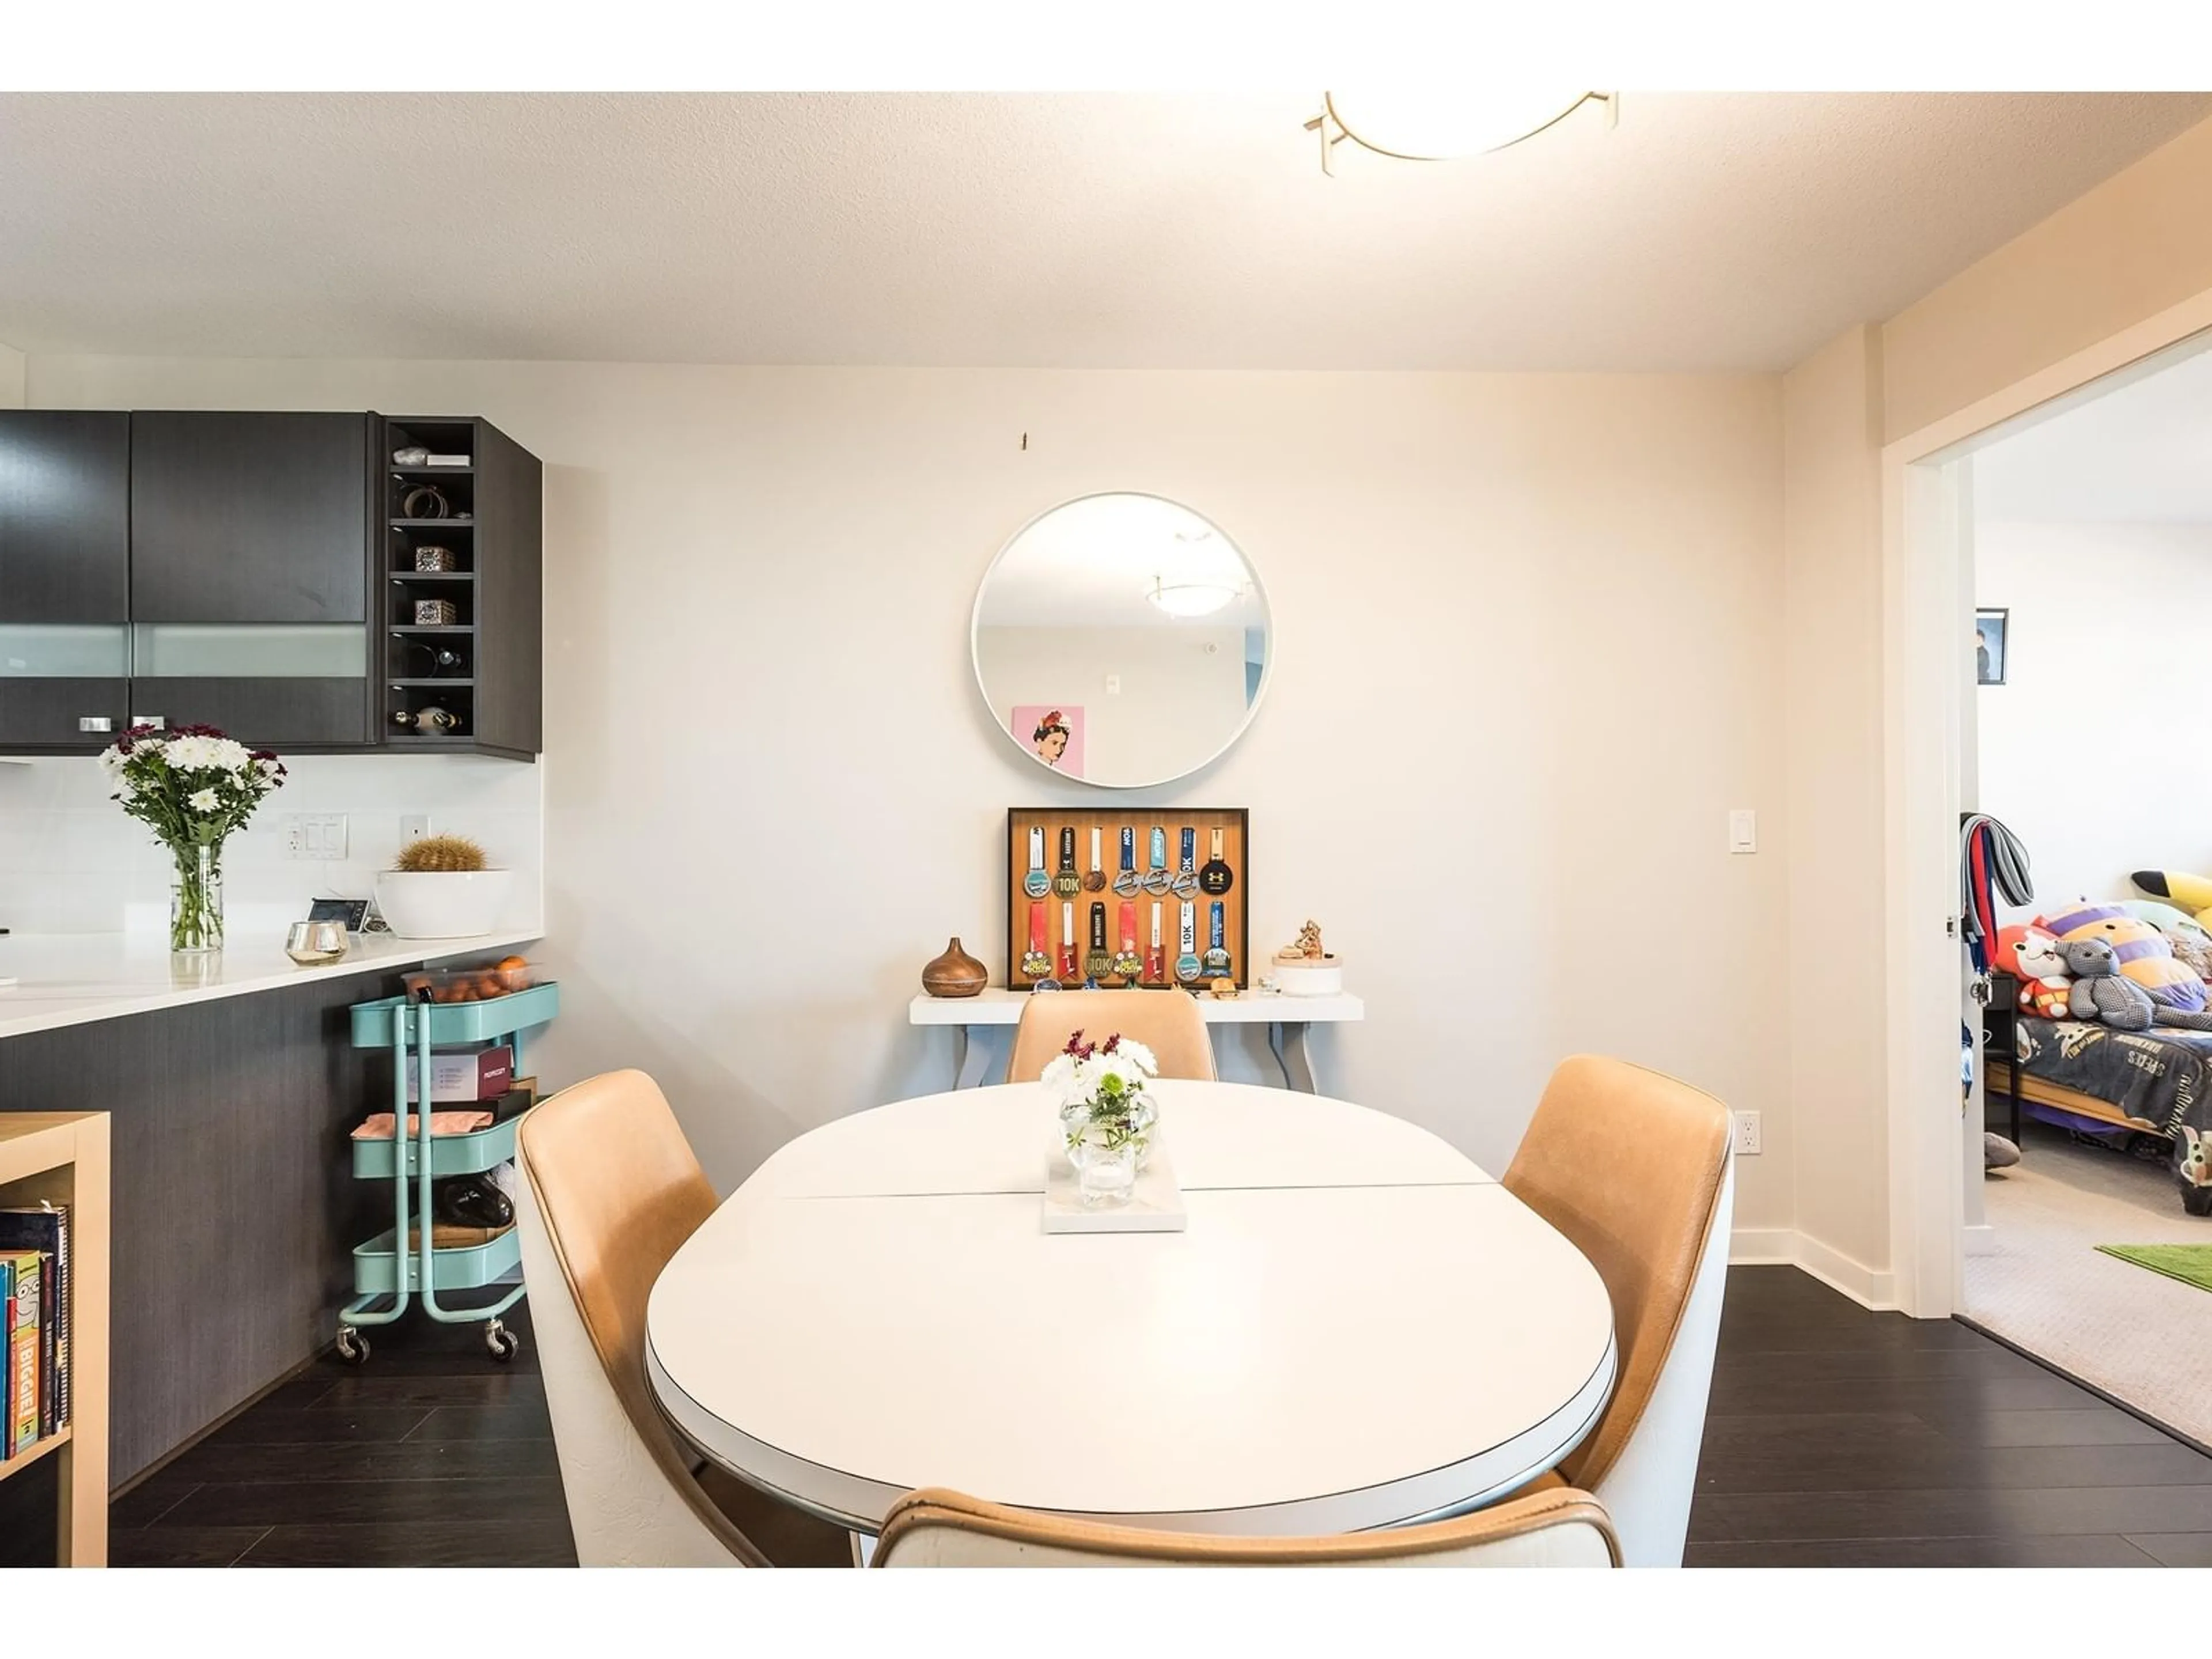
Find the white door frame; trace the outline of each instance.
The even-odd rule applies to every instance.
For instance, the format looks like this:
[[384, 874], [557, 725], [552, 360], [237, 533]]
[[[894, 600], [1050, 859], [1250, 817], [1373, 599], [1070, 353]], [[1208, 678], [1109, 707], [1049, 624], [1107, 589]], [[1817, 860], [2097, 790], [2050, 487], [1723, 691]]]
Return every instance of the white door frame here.
[[1965, 1138], [1959, 1127], [1957, 854], [1963, 660], [1970, 635], [1959, 611], [1964, 580], [1959, 459], [2008, 428], [2055, 414], [2169, 362], [2212, 343], [2212, 290], [2206, 291], [1883, 447], [1881, 456], [1885, 717], [1884, 782], [1890, 1252], [1898, 1307], [1916, 1317], [1946, 1317], [1962, 1310]]

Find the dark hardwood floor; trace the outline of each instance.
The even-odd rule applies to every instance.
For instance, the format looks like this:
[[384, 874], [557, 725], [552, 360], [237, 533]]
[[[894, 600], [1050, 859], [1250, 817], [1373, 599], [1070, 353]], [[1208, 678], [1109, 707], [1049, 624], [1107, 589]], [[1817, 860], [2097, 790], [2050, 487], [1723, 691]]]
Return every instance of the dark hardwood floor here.
[[359, 1369], [325, 1356], [117, 1500], [111, 1516], [111, 1563], [118, 1565], [573, 1565], [575, 1560], [526, 1300], [504, 1317], [524, 1340], [516, 1358], [502, 1364], [488, 1357], [478, 1325], [441, 1326], [417, 1316], [369, 1334], [374, 1352]]
[[[1869, 1313], [1792, 1268], [1738, 1268], [1731, 1275], [1688, 1548], [1691, 1565], [2212, 1565], [2212, 1460], [1962, 1325]], [[489, 1362], [475, 1327], [441, 1328], [416, 1319], [374, 1335], [375, 1352], [362, 1370], [319, 1361], [126, 1495], [115, 1508], [111, 1554], [117, 1565], [565, 1565], [574, 1559], [527, 1317], [510, 1317], [526, 1344], [511, 1366]]]
[[1732, 1269], [1689, 1536], [1691, 1565], [2202, 1565], [2212, 1560], [2212, 1459], [1962, 1324], [1871, 1313], [1791, 1267]]

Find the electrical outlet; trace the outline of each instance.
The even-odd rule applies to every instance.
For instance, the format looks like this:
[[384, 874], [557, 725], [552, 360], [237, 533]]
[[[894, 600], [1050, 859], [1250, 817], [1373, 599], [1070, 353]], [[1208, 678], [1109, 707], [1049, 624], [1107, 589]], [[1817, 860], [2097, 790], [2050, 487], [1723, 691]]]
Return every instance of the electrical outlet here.
[[1760, 1115], [1757, 1110], [1740, 1110], [1733, 1113], [1734, 1136], [1733, 1151], [1737, 1156], [1753, 1156], [1761, 1153]]
[[403, 846], [428, 836], [431, 832], [431, 820], [428, 814], [403, 814], [399, 819], [400, 840]]
[[348, 820], [344, 814], [289, 814], [281, 822], [286, 857], [295, 860], [343, 860], [348, 854]]

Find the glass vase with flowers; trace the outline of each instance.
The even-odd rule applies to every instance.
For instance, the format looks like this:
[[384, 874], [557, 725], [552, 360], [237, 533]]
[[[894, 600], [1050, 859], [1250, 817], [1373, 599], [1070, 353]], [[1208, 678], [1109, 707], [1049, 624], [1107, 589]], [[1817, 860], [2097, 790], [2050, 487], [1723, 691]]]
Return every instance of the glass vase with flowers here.
[[1042, 1072], [1042, 1081], [1056, 1103], [1068, 1158], [1077, 1174], [1079, 1195], [1087, 1207], [1111, 1207], [1127, 1203], [1158, 1121], [1158, 1109], [1147, 1087], [1157, 1076], [1157, 1060], [1146, 1044], [1115, 1033], [1097, 1042], [1087, 1042], [1079, 1029]]
[[222, 850], [227, 837], [245, 824], [264, 798], [284, 782], [286, 769], [271, 750], [249, 750], [212, 726], [185, 725], [166, 729], [141, 724], [130, 728], [99, 757], [115, 799], [129, 815], [147, 824], [172, 856], [170, 939], [173, 954], [193, 957], [220, 951], [223, 944]]

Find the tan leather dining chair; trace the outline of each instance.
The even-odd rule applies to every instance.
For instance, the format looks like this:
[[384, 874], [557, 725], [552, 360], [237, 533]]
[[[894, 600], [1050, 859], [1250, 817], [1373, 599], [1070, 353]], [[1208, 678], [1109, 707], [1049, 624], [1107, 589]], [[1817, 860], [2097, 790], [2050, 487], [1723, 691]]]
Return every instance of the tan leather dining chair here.
[[630, 1069], [596, 1077], [556, 1094], [526, 1114], [519, 1128], [517, 1218], [535, 1335], [577, 1554], [582, 1565], [852, 1565], [853, 1545], [845, 1531], [752, 1488], [695, 1455], [659, 1412], [645, 1372], [646, 1309], [652, 1285], [673, 1254], [718, 1203], [660, 1090], [645, 1073]]
[[1217, 1077], [1211, 1040], [1195, 998], [1182, 991], [1081, 990], [1030, 994], [1025, 1002], [1012, 1047], [1006, 1082], [1035, 1081], [1077, 1030], [1096, 1041], [1117, 1032], [1143, 1042], [1154, 1052], [1161, 1077], [1212, 1081]]
[[1608, 1291], [1615, 1323], [1617, 1381], [1604, 1413], [1590, 1434], [1547, 1480], [1592, 1492], [1613, 1518], [1627, 1565], [1681, 1565], [1719, 1326], [1732, 1212], [1730, 1113], [1717, 1099], [1676, 1079], [1615, 1060], [1576, 1055], [1556, 1068], [1502, 1184], [1571, 1241], [1595, 1267]]
[[1609, 1567], [1621, 1565], [1617, 1542], [1603, 1506], [1588, 1494], [1567, 1489], [1547, 1490], [1450, 1521], [1335, 1536], [1295, 1538], [1234, 1538], [1169, 1533], [1068, 1519], [991, 1504], [942, 1488], [911, 1492], [890, 1510], [871, 1561], [878, 1567], [1150, 1567], [1178, 1566], [1402, 1567]]

